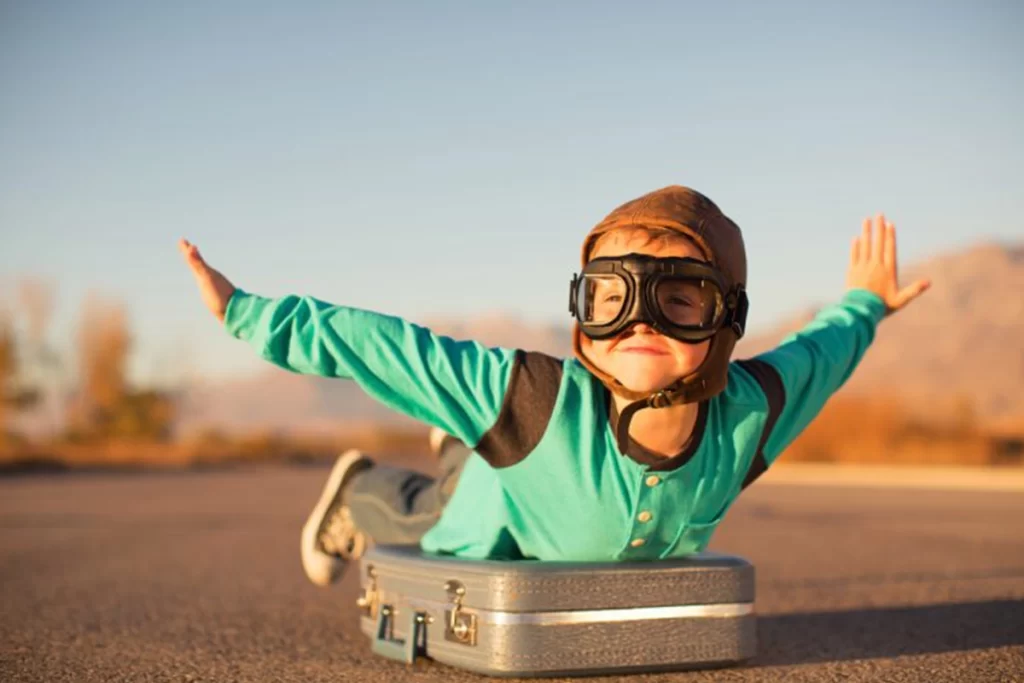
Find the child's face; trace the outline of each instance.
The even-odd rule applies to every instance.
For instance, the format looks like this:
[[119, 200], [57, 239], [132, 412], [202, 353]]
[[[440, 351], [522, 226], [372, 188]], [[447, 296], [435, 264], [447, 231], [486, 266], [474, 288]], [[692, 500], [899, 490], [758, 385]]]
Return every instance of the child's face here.
[[[665, 388], [700, 367], [708, 353], [710, 340], [695, 344], [688, 344], [660, 334], [647, 324], [638, 322], [611, 339], [593, 340], [584, 335], [580, 343], [582, 350], [590, 361], [601, 370], [615, 378], [627, 389], [638, 392], [653, 393]], [[643, 254], [658, 257], [687, 257], [706, 261], [697, 245], [682, 237], [665, 242], [645, 242], [642, 235], [618, 234], [612, 233], [598, 244], [589, 258], [622, 256], [631, 253]]]

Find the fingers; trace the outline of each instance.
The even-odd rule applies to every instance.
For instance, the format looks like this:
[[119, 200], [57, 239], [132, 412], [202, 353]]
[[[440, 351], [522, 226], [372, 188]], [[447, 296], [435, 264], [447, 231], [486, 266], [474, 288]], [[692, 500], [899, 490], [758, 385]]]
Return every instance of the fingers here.
[[899, 310], [925, 292], [931, 285], [930, 280], [922, 279], [905, 288], [898, 293], [891, 305], [893, 311]]
[[202, 270], [208, 267], [200, 253], [197, 246], [182, 237], [178, 243], [179, 249], [185, 258], [188, 264], [195, 270]]
[[875, 217], [874, 228], [872, 232], [871, 249], [870, 259], [877, 262], [882, 262], [884, 248], [885, 226], [885, 219], [883, 214], [879, 214]]
[[895, 241], [895, 230], [894, 225], [886, 220], [883, 214], [878, 214], [873, 218], [867, 218], [863, 219], [861, 235], [854, 240], [855, 245], [851, 250], [851, 263], [866, 261], [875, 261], [890, 266], [894, 265], [896, 260]]
[[896, 240], [895, 227], [892, 223], [886, 222], [885, 225], [884, 247], [882, 257], [883, 264], [894, 274], [896, 270]]
[[850, 266], [856, 266], [860, 260], [860, 247], [861, 241], [860, 237], [855, 237], [852, 241], [850, 253]]
[[197, 247], [184, 238], [180, 238], [178, 244], [179, 249], [185, 258], [191, 261], [197, 255], [198, 251]]
[[862, 233], [860, 239], [860, 248], [859, 253], [861, 261], [866, 261], [870, 259], [871, 255], [871, 241], [872, 227], [870, 218], [865, 218], [862, 224]]

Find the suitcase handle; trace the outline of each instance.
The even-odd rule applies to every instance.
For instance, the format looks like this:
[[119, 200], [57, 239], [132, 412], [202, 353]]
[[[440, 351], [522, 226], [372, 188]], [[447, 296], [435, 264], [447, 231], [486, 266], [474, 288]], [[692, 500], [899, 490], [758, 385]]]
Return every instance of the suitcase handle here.
[[408, 609], [406, 628], [406, 636], [404, 640], [393, 639], [394, 608], [390, 605], [381, 605], [377, 615], [376, 636], [373, 640], [372, 648], [374, 652], [388, 658], [409, 664], [413, 664], [418, 655], [425, 655], [426, 639], [426, 613]]

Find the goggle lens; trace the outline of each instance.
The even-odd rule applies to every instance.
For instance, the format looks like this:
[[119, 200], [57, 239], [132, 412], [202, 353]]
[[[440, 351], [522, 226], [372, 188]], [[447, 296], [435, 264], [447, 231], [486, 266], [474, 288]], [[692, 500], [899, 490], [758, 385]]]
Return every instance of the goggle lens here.
[[584, 275], [580, 280], [578, 287], [578, 300], [580, 307], [582, 322], [586, 324], [603, 325], [612, 322], [620, 313], [627, 300], [627, 285], [621, 277], [611, 274], [596, 274], [594, 275]]
[[655, 298], [660, 311], [671, 324], [684, 328], [697, 329], [708, 329], [714, 325], [722, 305], [722, 296], [716, 285], [706, 280], [664, 278], [657, 283], [655, 290]]

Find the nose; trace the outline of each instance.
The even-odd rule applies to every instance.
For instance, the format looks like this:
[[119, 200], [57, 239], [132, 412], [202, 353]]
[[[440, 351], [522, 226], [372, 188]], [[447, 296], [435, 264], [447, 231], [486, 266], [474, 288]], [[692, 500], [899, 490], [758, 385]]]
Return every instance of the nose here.
[[629, 329], [633, 334], [655, 334], [656, 330], [648, 323], [643, 321], [638, 321], [632, 325]]

